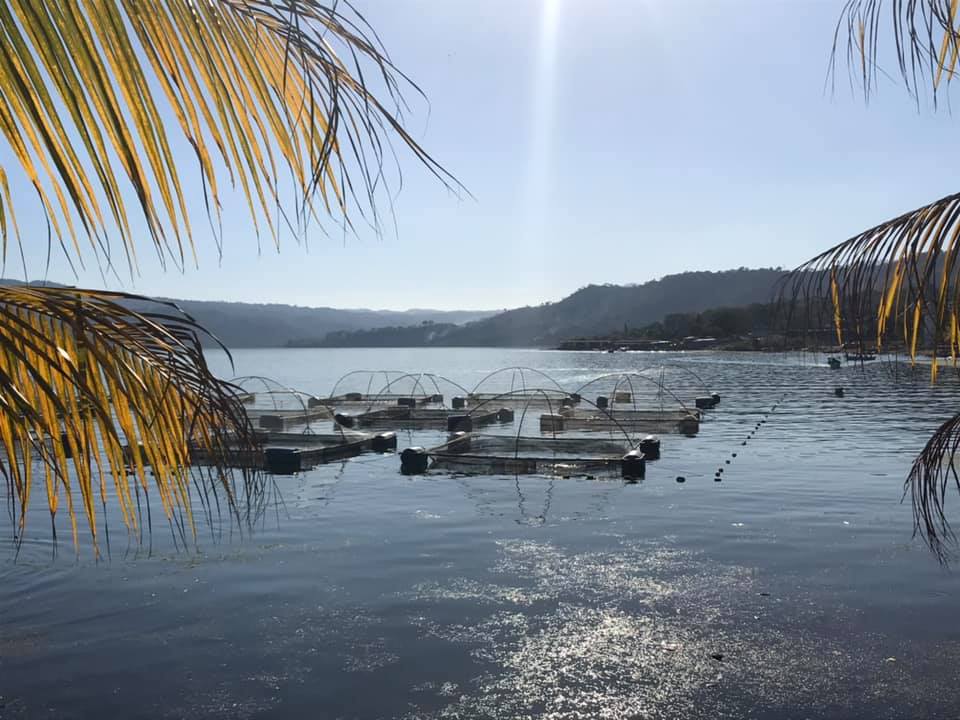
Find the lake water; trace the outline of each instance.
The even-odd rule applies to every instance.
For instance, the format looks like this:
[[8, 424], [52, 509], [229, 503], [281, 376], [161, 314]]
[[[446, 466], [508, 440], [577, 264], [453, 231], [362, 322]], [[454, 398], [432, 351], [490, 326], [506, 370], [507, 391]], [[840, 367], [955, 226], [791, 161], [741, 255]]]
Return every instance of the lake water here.
[[[237, 350], [235, 374], [265, 376], [322, 395], [349, 369], [432, 371], [470, 387], [497, 367], [537, 367], [572, 388], [599, 374], [663, 363], [692, 367], [724, 400], [697, 437], [663, 436], [662, 460], [649, 464], [645, 481], [400, 475], [397, 456], [365, 456], [278, 480], [284, 503], [252, 537], [200, 535], [199, 551], [175, 552], [166, 527], [155, 527], [151, 545], [128, 547], [118, 520], [113, 523], [112, 560], [97, 563], [85, 546], [78, 559], [67, 541], [53, 560], [49, 524], [38, 496], [27, 539], [15, 563], [9, 518], [0, 519], [0, 718], [912, 718], [960, 717], [960, 625], [956, 621], [960, 571], [942, 568], [912, 533], [911, 509], [901, 502], [903, 477], [930, 432], [957, 407], [958, 384], [950, 378], [932, 389], [925, 374], [893, 373], [887, 365], [833, 371], [800, 355], [588, 353], [453, 348], [448, 350]], [[401, 433], [400, 446], [436, 443], [441, 433]], [[227, 377], [233, 374], [218, 355], [211, 360]], [[832, 394], [838, 382], [847, 389], [842, 400]]]

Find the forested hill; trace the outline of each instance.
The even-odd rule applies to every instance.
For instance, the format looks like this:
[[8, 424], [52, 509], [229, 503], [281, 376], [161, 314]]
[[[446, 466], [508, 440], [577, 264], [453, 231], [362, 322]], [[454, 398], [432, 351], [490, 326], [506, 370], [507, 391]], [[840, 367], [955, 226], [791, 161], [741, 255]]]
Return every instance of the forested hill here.
[[441, 346], [554, 346], [564, 339], [581, 336], [595, 336], [645, 326], [670, 314], [696, 312], [718, 307], [730, 307], [769, 302], [774, 295], [776, 282], [784, 275], [781, 269], [740, 269], [719, 272], [685, 272], [638, 285], [590, 285], [557, 302], [507, 311], [460, 326], [443, 326], [431, 328], [429, 332], [399, 332], [397, 326], [359, 333], [339, 332], [320, 341], [310, 342], [298, 337], [292, 344], [330, 346], [389, 346], [402, 337], [410, 344]]
[[394, 311], [359, 309], [341, 309], [325, 307], [306, 307], [277, 304], [259, 304], [228, 302], [176, 300], [176, 304], [211, 332], [228, 347], [273, 347], [286, 346], [293, 338], [322, 337], [331, 332], [364, 330], [392, 325], [418, 325], [424, 322], [435, 323], [462, 323], [488, 316], [492, 312], [478, 311], [458, 311], [418, 310]]
[[[321, 338], [330, 332], [363, 330], [391, 325], [417, 325], [424, 323], [460, 324], [492, 315], [494, 311], [443, 311], [424, 309], [401, 311], [307, 307], [279, 304], [260, 304], [236, 302], [183, 300], [174, 298], [173, 302], [229, 347], [277, 347], [287, 345], [291, 339], [304, 337]], [[165, 310], [153, 304], [129, 303], [136, 310]], [[0, 285], [15, 286], [25, 285], [22, 281], [0, 278]], [[67, 287], [59, 283], [36, 281], [29, 284], [39, 286]]]

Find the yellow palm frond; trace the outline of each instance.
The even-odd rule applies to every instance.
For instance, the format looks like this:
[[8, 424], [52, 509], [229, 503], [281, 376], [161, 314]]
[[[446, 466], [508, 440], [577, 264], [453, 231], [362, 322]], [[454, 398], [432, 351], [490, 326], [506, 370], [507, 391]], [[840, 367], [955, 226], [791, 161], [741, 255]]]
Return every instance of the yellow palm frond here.
[[[384, 163], [396, 138], [445, 183], [456, 184], [404, 129], [402, 87], [417, 88], [393, 66], [375, 33], [348, 3], [291, 0], [3, 0], [0, 11], [0, 132], [26, 181], [17, 185], [9, 168], [0, 167], [0, 237], [5, 255], [9, 239], [19, 240], [14, 223], [14, 201], [7, 185], [29, 187], [48, 218], [49, 232], [79, 262], [83, 243], [89, 243], [100, 265], [111, 265], [109, 238], [119, 236], [131, 268], [136, 269], [134, 229], [144, 225], [162, 261], [182, 265], [193, 244], [184, 177], [196, 174], [203, 184], [207, 212], [218, 229], [224, 185], [238, 186], [258, 238], [264, 226], [276, 242], [281, 224], [301, 232], [311, 220], [328, 217], [349, 226], [354, 215], [376, 218], [376, 201], [385, 191]], [[194, 164], [174, 156], [174, 128], [185, 138], [194, 153]]]
[[957, 345], [956, 330], [960, 307], [960, 194], [955, 194], [883, 223], [839, 244], [797, 268], [787, 278], [785, 294], [792, 299], [830, 298], [834, 313], [834, 323], [839, 333], [841, 323], [859, 345], [870, 344], [882, 348], [892, 340], [900, 341], [913, 358], [922, 344], [936, 355], [954, 356]]
[[[263, 480], [253, 473], [235, 473], [228, 468], [231, 450], [255, 450], [257, 441], [236, 388], [215, 378], [208, 370], [194, 322], [171, 305], [151, 305], [157, 310], [135, 312], [130, 306], [148, 299], [124, 294], [85, 290], [36, 287], [1, 287], [0, 292], [0, 464], [15, 511], [16, 534], [23, 538], [34, 485], [41, 487], [53, 521], [64, 505], [74, 543], [78, 541], [78, 520], [85, 521], [96, 552], [101, 552], [99, 523], [105, 521], [107, 499], [117, 503], [127, 528], [136, 534], [141, 528], [141, 500], [154, 498], [183, 541], [195, 534], [192, 487], [198, 483], [206, 493], [215, 493], [238, 518], [253, 512], [262, 496]], [[203, 449], [213, 465], [201, 471], [190, 468], [191, 449]]]

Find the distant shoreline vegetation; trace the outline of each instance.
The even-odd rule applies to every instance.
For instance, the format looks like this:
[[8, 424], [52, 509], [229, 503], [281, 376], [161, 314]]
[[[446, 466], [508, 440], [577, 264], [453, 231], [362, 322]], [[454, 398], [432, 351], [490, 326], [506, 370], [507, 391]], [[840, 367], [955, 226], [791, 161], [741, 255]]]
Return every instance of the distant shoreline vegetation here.
[[[451, 322], [442, 317], [433, 322], [369, 328], [337, 328], [324, 333], [305, 331], [286, 342], [286, 347], [531, 347], [554, 348], [574, 338], [633, 336], [637, 339], [668, 339], [707, 334], [692, 330], [675, 336], [674, 326], [695, 326], [706, 318], [704, 329], [714, 326], [731, 331], [725, 335], [748, 332], [764, 325], [771, 301], [784, 271], [780, 268], [738, 269], [717, 272], [695, 271], [669, 275], [657, 280], [635, 285], [589, 285], [556, 302], [514, 309], [464, 323]], [[669, 331], [667, 335], [656, 335], [657, 326]]]
[[[697, 312], [668, 314], [662, 320], [634, 328], [625, 324], [620, 331], [577, 336], [548, 345], [533, 343], [525, 345], [510, 342], [509, 346], [545, 347], [562, 350], [693, 350], [716, 349], [737, 351], [799, 349], [811, 344], [812, 339], [828, 345], [836, 338], [832, 328], [825, 329], [821, 337], [792, 337], [784, 329], [784, 321], [776, 305], [769, 303], [755, 303], [741, 307], [723, 307]], [[493, 343], [463, 342], [471, 337], [467, 326], [445, 323], [424, 322], [419, 325], [332, 332], [317, 341], [291, 341], [286, 347], [357, 348], [394, 347], [464, 347], [503, 346]]]

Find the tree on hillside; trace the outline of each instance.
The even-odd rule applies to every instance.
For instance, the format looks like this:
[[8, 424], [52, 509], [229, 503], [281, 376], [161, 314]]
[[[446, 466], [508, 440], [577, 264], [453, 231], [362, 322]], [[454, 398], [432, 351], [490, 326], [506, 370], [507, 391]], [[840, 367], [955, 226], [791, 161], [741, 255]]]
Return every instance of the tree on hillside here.
[[[384, 166], [398, 143], [445, 183], [455, 184], [404, 129], [402, 90], [415, 87], [394, 67], [372, 28], [348, 3], [305, 0], [0, 0], [0, 199], [0, 236], [4, 260], [29, 245], [58, 249], [77, 266], [92, 261], [105, 273], [136, 272], [144, 239], [164, 265], [180, 267], [193, 260], [197, 201], [185, 187], [188, 174], [200, 181], [206, 221], [218, 243], [223, 242], [220, 221], [230, 191], [240, 197], [255, 235], [277, 243], [283, 230], [299, 234], [312, 222], [350, 229], [359, 221], [377, 226], [377, 198], [390, 196]], [[226, 443], [253, 444], [253, 434], [234, 389], [210, 374], [200, 348], [197, 325], [172, 306], [141, 313], [128, 309], [129, 296], [72, 288], [0, 287], [0, 447], [16, 535], [22, 539], [35, 482], [42, 487], [52, 523], [61, 507], [68, 514], [74, 540], [84, 520], [99, 553], [98, 507], [107, 504], [109, 482], [130, 531], [142, 529], [141, 499], [158, 498], [165, 516], [186, 540], [192, 535], [191, 487], [197, 481], [238, 514], [251, 511], [263, 489], [257, 478], [232, 476], [225, 462]], [[188, 468], [192, 444], [206, 449], [218, 462], [198, 478]], [[47, 226], [18, 224], [17, 218], [32, 203], [41, 211]], [[178, 144], [193, 155], [174, 152]]]
[[[914, 359], [921, 344], [933, 350], [931, 373], [935, 382], [940, 361], [947, 358], [955, 365], [960, 348], [960, 194], [952, 194], [871, 228], [831, 248], [795, 270], [788, 278], [787, 295], [794, 299], [830, 298], [839, 342], [876, 345], [879, 350], [893, 342], [903, 343]], [[920, 103], [928, 91], [935, 105], [955, 77], [960, 51], [960, 17], [956, 0], [892, 0], [888, 6], [874, 0], [847, 0], [836, 32], [831, 70], [844, 50], [851, 73], [857, 77], [867, 98], [873, 92], [882, 64], [878, 61], [885, 23], [892, 21], [892, 55], [909, 93]], [[941, 424], [915, 461], [904, 488], [912, 497], [916, 530], [941, 557], [956, 539], [944, 514], [944, 502], [951, 483], [960, 491], [960, 479], [953, 461], [960, 442], [960, 413]]]

